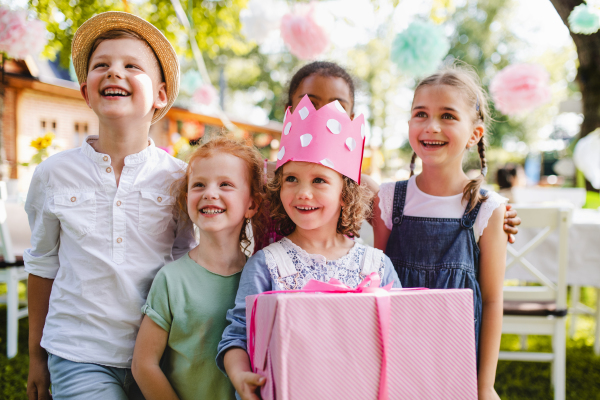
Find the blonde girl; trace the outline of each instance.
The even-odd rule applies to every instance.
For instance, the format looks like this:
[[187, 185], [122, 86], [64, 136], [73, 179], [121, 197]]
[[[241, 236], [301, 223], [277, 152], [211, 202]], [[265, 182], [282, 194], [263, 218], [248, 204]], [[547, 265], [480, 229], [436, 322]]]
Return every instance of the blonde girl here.
[[[414, 152], [411, 171], [417, 156], [422, 159], [423, 172], [405, 181], [382, 185], [375, 202], [374, 230], [375, 234], [375, 247], [383, 249], [392, 261], [404, 287], [453, 288], [471, 288], [474, 294], [474, 319], [478, 360], [479, 399], [500, 399], [493, 388], [500, 343], [503, 306], [502, 290], [506, 255], [507, 236], [503, 229], [506, 199], [495, 193], [481, 189], [487, 170], [484, 139], [489, 115], [487, 97], [475, 72], [467, 67], [455, 66], [425, 78], [416, 88], [409, 123], [409, 140]], [[481, 174], [474, 179], [469, 179], [462, 169], [463, 155], [472, 147], [477, 148], [481, 161]]]

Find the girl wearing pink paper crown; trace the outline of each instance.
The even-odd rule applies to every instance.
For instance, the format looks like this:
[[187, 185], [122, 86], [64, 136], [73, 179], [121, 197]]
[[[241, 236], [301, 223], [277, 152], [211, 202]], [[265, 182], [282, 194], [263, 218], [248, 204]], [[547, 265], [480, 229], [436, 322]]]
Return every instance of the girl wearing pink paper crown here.
[[246, 296], [253, 295], [273, 290], [288, 290], [301, 289], [312, 279], [327, 282], [333, 278], [354, 289], [363, 279], [374, 272], [380, 276], [382, 286], [392, 283], [394, 287], [401, 287], [398, 277], [388, 257], [382, 251], [356, 243], [349, 237], [357, 237], [361, 223], [370, 212], [371, 195], [365, 185], [359, 185], [364, 143], [364, 119], [362, 115], [352, 120], [337, 100], [316, 110], [308, 96], [304, 96], [293, 111], [289, 108], [286, 113], [276, 173], [267, 190], [271, 208], [271, 215], [284, 238], [266, 247], [250, 258], [243, 270], [234, 308], [228, 312], [227, 319], [232, 323], [225, 330], [218, 350], [217, 365], [227, 372], [241, 399], [258, 399], [255, 390], [265, 383], [265, 378], [251, 372], [246, 341]]
[[[494, 383], [500, 343], [503, 308], [502, 292], [506, 257], [507, 236], [503, 229], [506, 199], [495, 193], [480, 189], [487, 171], [484, 140], [486, 125], [490, 118], [486, 95], [475, 72], [470, 68], [455, 66], [427, 77], [416, 87], [409, 124], [409, 141], [414, 151], [411, 167], [411, 173], [417, 156], [422, 159], [423, 172], [405, 181], [382, 185], [374, 204], [375, 217], [374, 222], [375, 246], [385, 251], [392, 261], [404, 287], [427, 287], [432, 289], [469, 288], [474, 291], [474, 305], [475, 329], [478, 358], [478, 381], [479, 399], [499, 399], [494, 389]], [[482, 175], [470, 180], [463, 171], [462, 163], [465, 152], [476, 145], [481, 159]]]

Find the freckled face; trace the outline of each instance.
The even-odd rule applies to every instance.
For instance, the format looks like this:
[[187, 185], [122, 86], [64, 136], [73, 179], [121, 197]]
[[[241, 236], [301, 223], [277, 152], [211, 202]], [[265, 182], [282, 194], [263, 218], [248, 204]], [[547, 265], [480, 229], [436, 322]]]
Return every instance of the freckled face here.
[[418, 89], [414, 97], [409, 125], [409, 141], [413, 149], [425, 165], [435, 165], [439, 166], [451, 163], [461, 163], [466, 148], [475, 145], [483, 133], [483, 128], [473, 123], [474, 112], [464, 99], [464, 95], [456, 88], [445, 85], [428, 85]]
[[217, 153], [210, 157], [198, 159], [192, 163], [188, 186], [187, 208], [191, 220], [203, 231], [216, 232], [226, 230], [238, 235], [246, 217], [251, 218], [255, 213], [249, 181], [248, 167], [245, 161], [228, 153]]
[[296, 107], [304, 96], [308, 95], [314, 106], [317, 110], [333, 101], [338, 100], [349, 116], [353, 119], [353, 101], [349, 86], [345, 80], [339, 77], [327, 76], [322, 76], [318, 74], [313, 74], [303, 79], [297, 89], [292, 96], [292, 113]]
[[101, 119], [115, 119], [125, 117], [142, 118], [147, 117], [151, 119], [155, 108], [163, 108], [166, 104], [166, 94], [165, 83], [161, 82], [160, 66], [153, 52], [146, 42], [132, 38], [123, 38], [102, 41], [92, 55], [89, 62], [87, 82], [82, 85], [81, 90], [88, 104]]
[[298, 227], [305, 230], [312, 230], [325, 227], [329, 227], [335, 231], [340, 214], [342, 204], [341, 197], [343, 186], [343, 180], [341, 175], [335, 171], [324, 166], [312, 163], [291, 161], [283, 165], [282, 186], [280, 196], [282, 203], [287, 214]]

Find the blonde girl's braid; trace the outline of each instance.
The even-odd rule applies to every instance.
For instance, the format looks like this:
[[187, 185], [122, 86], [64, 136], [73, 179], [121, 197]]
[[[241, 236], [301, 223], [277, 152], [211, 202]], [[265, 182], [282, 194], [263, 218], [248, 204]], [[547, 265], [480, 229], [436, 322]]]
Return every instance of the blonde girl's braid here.
[[411, 178], [414, 174], [415, 164], [417, 156], [416, 152], [413, 152], [413, 154], [411, 158], [410, 167], [410, 176]]
[[488, 196], [482, 196], [480, 192], [480, 188], [485, 180], [485, 176], [487, 173], [487, 161], [485, 157], [485, 141], [483, 137], [482, 137], [477, 144], [477, 146], [481, 164], [481, 174], [467, 184], [463, 192], [463, 200], [468, 199], [469, 203], [467, 207], [469, 211], [473, 210], [475, 208], [479, 201], [483, 201], [487, 200]]

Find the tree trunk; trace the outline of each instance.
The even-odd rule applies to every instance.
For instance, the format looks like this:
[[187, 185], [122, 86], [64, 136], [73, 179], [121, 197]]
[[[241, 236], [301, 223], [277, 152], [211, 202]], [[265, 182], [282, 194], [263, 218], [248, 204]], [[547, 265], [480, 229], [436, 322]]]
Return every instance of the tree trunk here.
[[[584, 137], [595, 129], [600, 127], [600, 31], [590, 35], [576, 34], [570, 31], [570, 34], [576, 46], [578, 55], [579, 63], [577, 76], [577, 80], [582, 96], [582, 100], [584, 120], [581, 126], [580, 137]], [[554, 6], [566, 26], [569, 27], [568, 16], [575, 7], [583, 3], [583, 0], [550, 0]], [[592, 189], [588, 182], [585, 183], [589, 190]]]

